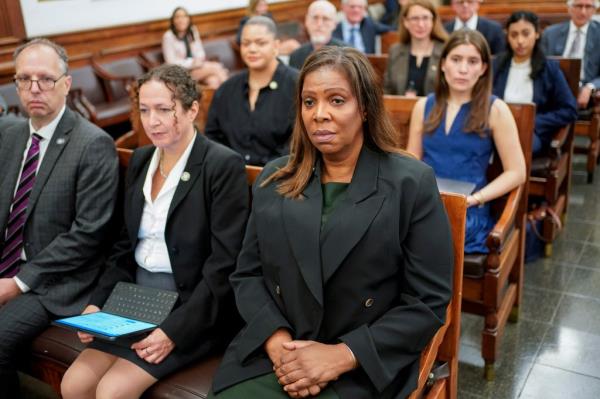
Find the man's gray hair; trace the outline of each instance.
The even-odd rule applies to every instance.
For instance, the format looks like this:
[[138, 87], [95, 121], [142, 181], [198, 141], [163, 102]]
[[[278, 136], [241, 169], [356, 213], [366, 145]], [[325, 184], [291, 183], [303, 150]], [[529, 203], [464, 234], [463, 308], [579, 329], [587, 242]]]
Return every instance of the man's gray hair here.
[[248, 26], [255, 25], [267, 27], [266, 28], [276, 39], [278, 34], [276, 24], [271, 18], [263, 16], [254, 16], [249, 18], [245, 24], [244, 28]]
[[27, 42], [16, 48], [13, 54], [13, 60], [17, 61], [16, 60], [19, 55], [26, 49], [33, 46], [45, 46], [50, 48], [54, 50], [58, 56], [60, 61], [61, 66], [65, 75], [68, 71], [68, 58], [66, 50], [61, 46], [50, 40], [45, 38], [36, 38], [32, 40]]
[[[600, 8], [600, 0], [594, 0], [594, 7], [596, 8]], [[569, 7], [573, 6], [574, 0], [567, 0], [566, 2]]]
[[[368, 7], [368, 0], [362, 0], [366, 7], [367, 5]], [[343, 4], [347, 4], [349, 0], [342, 0], [341, 3]]]

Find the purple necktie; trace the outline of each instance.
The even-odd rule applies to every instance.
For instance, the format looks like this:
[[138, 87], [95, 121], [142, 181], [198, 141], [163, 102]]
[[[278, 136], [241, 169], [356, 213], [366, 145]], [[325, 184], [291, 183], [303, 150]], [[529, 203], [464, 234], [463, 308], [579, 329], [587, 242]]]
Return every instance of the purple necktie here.
[[11, 277], [17, 274], [19, 270], [20, 259], [23, 247], [23, 233], [27, 208], [31, 191], [34, 185], [39, 157], [40, 149], [39, 145], [41, 137], [33, 133], [31, 140], [31, 144], [27, 153], [18, 185], [18, 187], [12, 202], [11, 210], [5, 232], [5, 238], [0, 261], [0, 277]]

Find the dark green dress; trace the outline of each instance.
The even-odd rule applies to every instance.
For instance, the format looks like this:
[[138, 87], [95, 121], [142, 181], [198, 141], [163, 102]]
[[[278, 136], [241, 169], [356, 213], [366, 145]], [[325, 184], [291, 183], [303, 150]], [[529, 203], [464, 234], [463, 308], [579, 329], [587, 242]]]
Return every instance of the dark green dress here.
[[[288, 394], [283, 390], [277, 379], [275, 373], [269, 373], [243, 382], [228, 388], [216, 395], [209, 393], [208, 398], [223, 399], [255, 398], [268, 399], [278, 399], [289, 398]], [[325, 226], [337, 203], [344, 197], [349, 183], [344, 183], [330, 182], [322, 185], [323, 203], [321, 219], [321, 230]], [[339, 397], [332, 388], [328, 387], [317, 396], [319, 399], [339, 399]]]

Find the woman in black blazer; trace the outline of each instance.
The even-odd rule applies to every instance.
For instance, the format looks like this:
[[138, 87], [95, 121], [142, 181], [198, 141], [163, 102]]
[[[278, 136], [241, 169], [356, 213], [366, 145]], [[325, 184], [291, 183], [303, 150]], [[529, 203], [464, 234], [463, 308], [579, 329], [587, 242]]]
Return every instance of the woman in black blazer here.
[[196, 132], [193, 125], [199, 106], [195, 82], [181, 66], [165, 65], [152, 70], [138, 81], [138, 100], [142, 124], [153, 145], [141, 148], [134, 152], [127, 171], [124, 207], [125, 226], [121, 239], [115, 244], [105, 270], [84, 313], [99, 311], [117, 282], [124, 281], [178, 291], [179, 300], [175, 308], [162, 324], [147, 336], [118, 344], [93, 339], [89, 334], [79, 333], [81, 341], [90, 344], [68, 369], [61, 386], [63, 398], [137, 398], [151, 385], [163, 376], [224, 346], [239, 327], [237, 314], [228, 278], [234, 268], [247, 219], [249, 202], [244, 163], [240, 156], [222, 145], [212, 142]]
[[291, 145], [291, 155], [268, 163], [254, 187], [252, 209], [237, 267], [231, 278], [239, 311], [246, 324], [228, 348], [213, 383], [215, 398], [268, 397], [302, 397], [313, 395], [330, 398], [403, 398], [416, 387], [420, 353], [443, 322], [451, 293], [452, 265], [451, 236], [432, 170], [394, 146], [395, 131], [384, 110], [381, 88], [367, 58], [353, 48], [324, 47], [309, 56], [300, 75], [296, 122]]

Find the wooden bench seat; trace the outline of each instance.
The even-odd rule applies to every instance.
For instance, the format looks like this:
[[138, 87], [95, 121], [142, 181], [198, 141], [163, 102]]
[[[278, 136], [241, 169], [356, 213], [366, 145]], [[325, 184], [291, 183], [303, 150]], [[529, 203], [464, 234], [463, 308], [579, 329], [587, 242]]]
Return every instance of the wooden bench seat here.
[[[56, 392], [60, 392], [60, 382], [66, 370], [84, 348], [86, 346], [80, 342], [75, 333], [58, 327], [50, 327], [33, 341], [31, 348], [27, 372], [51, 385]], [[212, 378], [220, 362], [221, 355], [214, 355], [208, 359], [198, 362], [159, 381], [144, 393], [143, 399], [191, 399], [206, 398], [211, 384]]]

